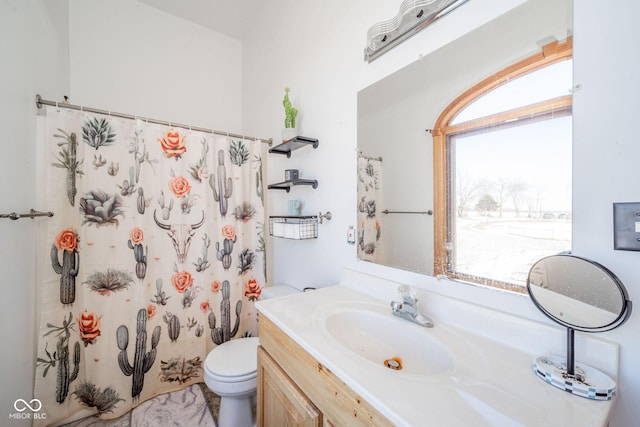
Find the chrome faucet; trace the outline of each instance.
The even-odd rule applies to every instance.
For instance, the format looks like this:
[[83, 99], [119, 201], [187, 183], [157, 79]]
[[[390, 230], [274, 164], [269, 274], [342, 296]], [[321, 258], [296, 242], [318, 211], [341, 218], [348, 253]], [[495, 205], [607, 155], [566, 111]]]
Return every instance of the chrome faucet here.
[[415, 297], [415, 292], [410, 287], [403, 285], [398, 288], [398, 292], [399, 292], [404, 302], [391, 301], [392, 313], [397, 316], [408, 320], [425, 327], [433, 327], [433, 320], [421, 313], [417, 308], [417, 300]]

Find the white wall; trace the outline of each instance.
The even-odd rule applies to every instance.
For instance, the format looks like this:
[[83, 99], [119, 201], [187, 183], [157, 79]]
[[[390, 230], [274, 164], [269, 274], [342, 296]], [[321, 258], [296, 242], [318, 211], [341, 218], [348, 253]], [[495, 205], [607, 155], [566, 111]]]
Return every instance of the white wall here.
[[[321, 225], [318, 240], [301, 242], [273, 239], [272, 283], [287, 283], [298, 287], [330, 285], [338, 281], [341, 265], [351, 265], [360, 270], [460, 298], [515, 315], [546, 322], [527, 297], [458, 284], [356, 261], [355, 247], [345, 244], [347, 226], [356, 223], [356, 147], [357, 91], [426, 54], [487, 18], [487, 14], [495, 16], [498, 7], [507, 8], [521, 2], [473, 1], [369, 65], [362, 60], [366, 30], [374, 23], [388, 19], [396, 13], [399, 2], [326, 0], [315, 4], [275, 0], [259, 7], [260, 18], [243, 44], [243, 116], [245, 132], [278, 135], [284, 115], [280, 103], [285, 85], [292, 88], [293, 102], [302, 112], [301, 133], [321, 139], [318, 150], [301, 150], [289, 159], [270, 156], [269, 181], [281, 180], [284, 168], [299, 168], [303, 174], [319, 179], [319, 189], [295, 188], [289, 194], [269, 192], [270, 214], [280, 214], [286, 211], [286, 199], [302, 198], [308, 212], [331, 210], [335, 217], [330, 223]], [[634, 0], [617, 1], [615, 8], [594, 0], [574, 1], [575, 82], [583, 86], [574, 99], [574, 252], [595, 259], [613, 270], [627, 286], [632, 300], [640, 300], [639, 253], [612, 251], [612, 201], [640, 201], [640, 186], [637, 175], [640, 146], [636, 140], [634, 127], [637, 98], [639, 54], [635, 43], [640, 35], [634, 20], [639, 15], [640, 5]], [[639, 315], [635, 313], [629, 322], [617, 330], [598, 336], [621, 344], [620, 391], [611, 427], [634, 425], [640, 414], [636, 401], [640, 391], [640, 375], [635, 364], [640, 360]], [[463, 24], [453, 21], [464, 14], [466, 18]]]
[[267, 183], [283, 181], [285, 169], [300, 169], [301, 178], [318, 178], [318, 188], [296, 187], [289, 193], [277, 190], [268, 190], [268, 211], [274, 215], [286, 214], [287, 200], [298, 199], [303, 201], [303, 215], [331, 211], [334, 218], [319, 226], [319, 239], [292, 241], [281, 239], [267, 239], [273, 246], [267, 250], [273, 253], [272, 284], [289, 284], [298, 288], [337, 284], [341, 264], [355, 256], [355, 246], [346, 245], [347, 225], [355, 225], [356, 199], [356, 89], [358, 73], [362, 68], [364, 27], [361, 22], [354, 22], [354, 28], [348, 27], [360, 9], [366, 15], [369, 9], [363, 0], [345, 2], [333, 1], [319, 2], [275, 1], [257, 5], [259, 18], [243, 44], [243, 120], [245, 131], [279, 136], [284, 123], [283, 99], [285, 86], [291, 88], [290, 99], [299, 112], [299, 130], [302, 135], [320, 139], [316, 150], [306, 147], [294, 152], [290, 158], [273, 154], [269, 156]]
[[241, 132], [241, 115], [241, 44], [239, 40], [228, 37], [133, 0], [69, 0], [70, 68], [71, 102], [75, 104], [230, 132]]
[[[0, 213], [24, 213], [32, 209], [47, 210], [46, 206], [38, 204], [36, 181], [37, 150], [36, 143], [36, 115], [35, 94], [40, 93], [60, 98], [69, 89], [67, 13], [67, 0], [31, 0], [1, 0], [0, 5], [0, 56], [3, 60], [0, 69], [0, 128], [3, 135], [0, 162], [0, 180], [4, 183], [0, 200]], [[16, 221], [0, 218], [0, 269], [2, 273], [2, 296], [0, 300], [0, 310], [2, 314], [0, 354], [0, 377], [3, 385], [0, 390], [0, 425], [31, 425], [30, 420], [10, 420], [8, 415], [17, 413], [13, 406], [16, 399], [30, 400], [33, 396], [33, 367], [35, 358], [36, 300], [35, 269], [35, 242], [36, 224], [47, 219], [23, 219]]]
[[[614, 7], [595, 0], [577, 0], [574, 7], [575, 38], [574, 43], [574, 82], [582, 87], [574, 96], [574, 183], [574, 201], [573, 240], [575, 251], [600, 262], [615, 272], [625, 285], [633, 302], [640, 303], [640, 252], [613, 251], [613, 202], [640, 202], [640, 180], [638, 176], [638, 161], [640, 154], [637, 129], [638, 99], [640, 83], [640, 52], [637, 45], [640, 34], [636, 19], [640, 14], [640, 3], [633, 0], [619, 1]], [[620, 395], [611, 427], [637, 425], [640, 414], [638, 399], [640, 395], [640, 373], [636, 367], [640, 358], [640, 313], [636, 310], [627, 323], [617, 330], [603, 335], [621, 344], [621, 366]]]
[[399, 3], [380, 0], [301, 2], [276, 0], [256, 5], [257, 19], [243, 40], [243, 123], [245, 132], [278, 136], [284, 120], [284, 113], [281, 102], [286, 85], [292, 89], [290, 96], [295, 107], [300, 110], [300, 134], [320, 139], [319, 149], [314, 150], [305, 148], [294, 153], [289, 159], [276, 155], [269, 156], [268, 182], [282, 181], [284, 169], [299, 168], [303, 177], [319, 178], [318, 189], [294, 188], [288, 193], [269, 190], [269, 214], [276, 215], [286, 213], [287, 199], [302, 199], [304, 214], [330, 210], [334, 219], [320, 226], [318, 240], [296, 241], [269, 238], [270, 252], [274, 253], [271, 280], [272, 284], [287, 284], [300, 288], [307, 286], [327, 286], [338, 282], [341, 266], [356, 259], [356, 247], [346, 243], [347, 227], [356, 223], [356, 185], [357, 91], [438, 48], [447, 42], [522, 2], [522, 0], [471, 2], [449, 16], [446, 26], [442, 20], [370, 64], [363, 61], [367, 29], [374, 23], [389, 19], [398, 12]]

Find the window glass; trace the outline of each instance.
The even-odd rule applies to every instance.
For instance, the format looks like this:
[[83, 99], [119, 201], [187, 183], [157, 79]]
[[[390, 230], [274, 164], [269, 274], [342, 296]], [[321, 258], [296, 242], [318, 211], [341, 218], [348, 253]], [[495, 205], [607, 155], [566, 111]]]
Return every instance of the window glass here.
[[525, 120], [517, 124], [498, 126], [483, 132], [471, 132], [450, 137], [449, 146], [452, 167], [449, 192], [456, 195], [449, 204], [450, 240], [449, 269], [453, 272], [475, 277], [501, 281], [524, 287], [529, 269], [534, 262], [543, 257], [571, 249], [571, 158], [572, 120], [570, 114], [559, 117], [547, 117], [541, 120]]
[[551, 65], [511, 81], [497, 88], [476, 100], [459, 113], [452, 121], [452, 125], [486, 116], [492, 114], [510, 110], [521, 106], [528, 105], [566, 95], [570, 95], [572, 84], [572, 60], [566, 60]]
[[[539, 258], [571, 250], [572, 191], [572, 102], [570, 90], [572, 77], [571, 43], [569, 39], [564, 43], [556, 45], [552, 55], [536, 54], [498, 72], [470, 88], [444, 109], [434, 128], [434, 162], [435, 166], [434, 221], [435, 244], [434, 273], [459, 280], [526, 293], [526, 280], [530, 268]], [[507, 82], [497, 86], [496, 82]]]

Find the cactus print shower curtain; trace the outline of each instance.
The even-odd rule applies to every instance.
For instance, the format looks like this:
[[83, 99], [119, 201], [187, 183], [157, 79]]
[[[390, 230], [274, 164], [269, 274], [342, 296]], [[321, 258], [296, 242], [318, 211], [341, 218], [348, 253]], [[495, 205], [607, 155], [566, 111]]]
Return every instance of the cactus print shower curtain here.
[[56, 213], [47, 224], [47, 232], [40, 238], [43, 251], [37, 262], [40, 318], [35, 394], [47, 416], [35, 425], [48, 425], [83, 411], [83, 415], [99, 414], [101, 418], [116, 418], [150, 397], [203, 381], [203, 363], [209, 351], [227, 340], [257, 335], [255, 303], [265, 282], [264, 221], [262, 169], [263, 143], [131, 120], [52, 107], [46, 110], [40, 146], [46, 148], [45, 183], [49, 209]]
[[357, 185], [358, 203], [358, 259], [374, 262], [379, 262], [383, 261], [383, 246], [381, 240], [383, 234], [380, 208], [382, 195], [381, 189], [382, 171], [382, 160], [371, 158], [359, 155], [358, 158], [358, 181]]

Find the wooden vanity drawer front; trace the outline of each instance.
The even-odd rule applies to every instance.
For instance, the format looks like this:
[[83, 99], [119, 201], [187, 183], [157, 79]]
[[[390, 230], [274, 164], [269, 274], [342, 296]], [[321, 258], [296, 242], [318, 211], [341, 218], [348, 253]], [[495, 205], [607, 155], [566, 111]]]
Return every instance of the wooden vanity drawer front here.
[[264, 427], [280, 427], [289, 426], [322, 427], [322, 415], [311, 402], [267, 353], [262, 347], [258, 347], [258, 359], [257, 386], [258, 390], [257, 425]]
[[358, 395], [327, 368], [315, 359], [265, 316], [261, 316], [259, 323], [259, 333], [260, 343], [273, 359], [320, 411], [323, 415], [326, 427], [332, 425], [343, 427], [350, 426], [393, 426], [390, 422], [372, 406]]

